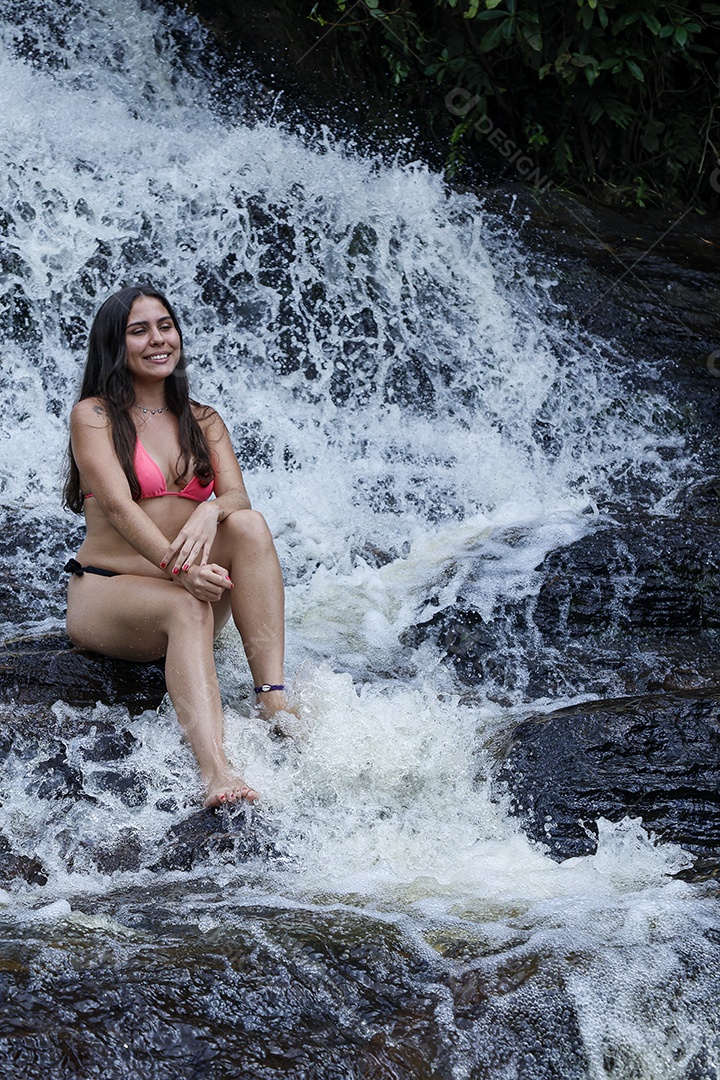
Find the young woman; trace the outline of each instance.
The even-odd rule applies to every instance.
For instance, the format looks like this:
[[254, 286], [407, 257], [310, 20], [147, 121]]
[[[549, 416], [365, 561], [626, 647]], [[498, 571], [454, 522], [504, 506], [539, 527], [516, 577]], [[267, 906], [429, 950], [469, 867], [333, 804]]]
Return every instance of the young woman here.
[[229, 767], [223, 748], [223, 714], [213, 654], [213, 638], [231, 615], [242, 638], [262, 715], [268, 719], [288, 708], [283, 679], [284, 641], [284, 600], [282, 575], [270, 532], [262, 515], [252, 509], [226, 427], [216, 411], [189, 398], [181, 330], [169, 301], [153, 288], [132, 287], [111, 295], [98, 311], [90, 332], [88, 358], [79, 400], [72, 411], [66, 505], [86, 517], [87, 534], [75, 559], [69, 561], [67, 629], [73, 644], [101, 654], [134, 661], [152, 661], [164, 656], [167, 688], [182, 728], [198, 762], [206, 790], [205, 807], [258, 799], [258, 794]]

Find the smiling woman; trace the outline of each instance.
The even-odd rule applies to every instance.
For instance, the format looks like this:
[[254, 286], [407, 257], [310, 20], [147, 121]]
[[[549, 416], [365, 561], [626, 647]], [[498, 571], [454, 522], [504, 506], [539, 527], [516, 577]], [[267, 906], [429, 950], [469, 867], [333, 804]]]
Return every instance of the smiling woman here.
[[166, 659], [166, 685], [181, 725], [197, 759], [206, 788], [206, 807], [259, 797], [232, 769], [223, 749], [223, 715], [213, 655], [213, 639], [231, 615], [241, 635], [264, 717], [269, 719], [288, 707], [283, 680], [284, 610], [282, 574], [265, 518], [251, 508], [240, 468], [223, 421], [214, 410], [189, 398], [181, 330], [168, 299], [149, 287], [133, 287], [114, 294], [102, 305], [91, 328], [88, 357], [79, 401], [72, 410], [66, 505], [86, 515], [87, 535], [75, 559], [69, 561], [67, 628], [75, 645], [109, 656], [136, 661]]
[[[181, 347], [180, 337], [174, 321], [160, 300], [151, 296], [138, 296], [134, 302], [126, 330], [127, 366], [130, 376], [140, 381], [169, 375], [176, 367]], [[139, 406], [144, 411], [158, 412], [163, 409], [149, 410]], [[161, 391], [161, 387], [155, 386], [155, 392]]]

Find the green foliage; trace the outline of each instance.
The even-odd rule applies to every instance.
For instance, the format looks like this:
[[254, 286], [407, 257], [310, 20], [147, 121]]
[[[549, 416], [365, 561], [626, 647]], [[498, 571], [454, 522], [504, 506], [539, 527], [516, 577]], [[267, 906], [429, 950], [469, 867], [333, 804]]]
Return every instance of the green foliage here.
[[[455, 171], [467, 160], [491, 153], [487, 135], [496, 128], [557, 184], [643, 205], [654, 202], [693, 201], [698, 205], [715, 205], [718, 199], [709, 179], [720, 158], [720, 3], [698, 3], [691, 0], [434, 0], [319, 0], [310, 15], [338, 37], [340, 51], [346, 47], [382, 67], [390, 84], [405, 91], [407, 103], [421, 101], [434, 131], [444, 130], [450, 165]], [[446, 99], [457, 87], [474, 106], [469, 113], [446, 105]]]

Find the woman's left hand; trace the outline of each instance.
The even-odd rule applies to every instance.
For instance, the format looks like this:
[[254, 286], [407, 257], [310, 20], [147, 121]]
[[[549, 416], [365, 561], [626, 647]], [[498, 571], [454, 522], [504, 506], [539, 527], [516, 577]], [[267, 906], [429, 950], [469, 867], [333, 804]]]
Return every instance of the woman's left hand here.
[[199, 504], [165, 552], [161, 565], [162, 569], [170, 569], [174, 575], [196, 563], [203, 566], [208, 562], [218, 526], [217, 511], [213, 506], [213, 502]]

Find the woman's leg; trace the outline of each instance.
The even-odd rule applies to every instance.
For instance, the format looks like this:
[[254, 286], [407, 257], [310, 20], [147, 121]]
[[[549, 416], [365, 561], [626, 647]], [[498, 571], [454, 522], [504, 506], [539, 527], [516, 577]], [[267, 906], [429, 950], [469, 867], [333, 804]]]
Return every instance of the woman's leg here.
[[223, 749], [223, 714], [213, 654], [214, 613], [211, 604], [199, 601], [178, 584], [152, 578], [128, 575], [105, 578], [85, 574], [82, 578], [72, 577], [68, 591], [68, 632], [75, 645], [115, 658], [145, 662], [165, 657], [166, 685], [180, 724], [198, 762], [207, 793], [205, 806], [214, 806], [243, 799], [254, 801], [258, 796], [229, 766]]
[[[262, 515], [254, 510], [240, 510], [232, 513], [220, 524], [210, 560], [226, 567], [235, 587], [217, 604], [219, 616], [230, 603], [233, 619], [242, 639], [255, 686], [284, 684], [284, 589], [281, 569], [270, 531]], [[268, 719], [282, 710], [288, 710], [288, 703], [284, 691], [263, 693], [258, 700], [259, 709]]]

